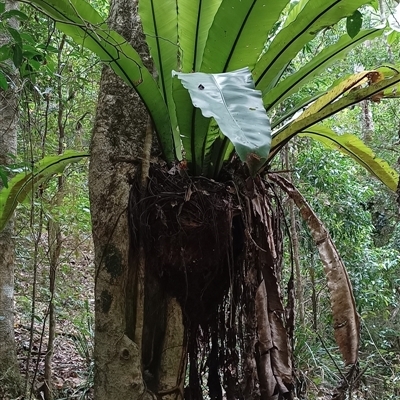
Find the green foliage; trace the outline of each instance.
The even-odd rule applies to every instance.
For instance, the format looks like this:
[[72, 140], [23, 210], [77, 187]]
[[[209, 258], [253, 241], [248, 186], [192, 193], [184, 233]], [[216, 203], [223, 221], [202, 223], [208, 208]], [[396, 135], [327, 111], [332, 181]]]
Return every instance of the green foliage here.
[[[178, 53], [179, 48], [178, 44], [177, 21], [177, 7], [176, 0], [166, 0], [162, 2], [158, 1], [143, 1], [139, 2], [139, 12], [144, 31], [146, 32], [146, 37], [152, 56], [153, 61], [158, 74], [158, 79], [161, 93], [168, 109], [175, 147], [175, 151], [179, 151], [180, 147], [176, 145], [179, 143], [179, 134], [177, 127], [175, 109], [172, 92], [172, 71], [177, 67]], [[181, 154], [178, 154], [179, 159]]]
[[[173, 83], [171, 73], [173, 69], [188, 72], [199, 71], [209, 73], [234, 73], [236, 69], [248, 66], [252, 72], [257, 89], [262, 91], [264, 103], [270, 111], [282, 115], [280, 107], [283, 100], [300, 89], [331, 63], [365, 40], [373, 38], [382, 33], [379, 28], [360, 32], [362, 19], [358, 9], [370, 1], [362, 0], [321, 2], [314, 0], [300, 2], [293, 6], [287, 1], [267, 5], [264, 1], [242, 0], [222, 0], [218, 2], [207, 2], [164, 1], [158, 0], [140, 3], [140, 13], [152, 57], [158, 73], [157, 83], [142, 63], [139, 56], [121, 36], [107, 27], [100, 16], [90, 5], [80, 1], [34, 0], [30, 1], [56, 20], [59, 28], [74, 38], [77, 42], [94, 51], [106, 62], [129, 84], [135, 88], [146, 104], [152, 117], [165, 158], [169, 163], [176, 157], [181, 158], [180, 150], [183, 143], [183, 154], [193, 174], [206, 174], [217, 177], [224, 161], [229, 160], [232, 154], [232, 149], [227, 138], [221, 139], [221, 132], [226, 135], [227, 129], [219, 131], [213, 121], [222, 121], [222, 116], [205, 119], [194, 106], [189, 103], [189, 98], [181, 86]], [[291, 138], [307, 128], [342, 109], [384, 90], [400, 81], [400, 76], [396, 71], [381, 84], [374, 83], [341, 101], [334, 98], [299, 124], [291, 124], [289, 131], [277, 130], [275, 137], [275, 149], [270, 158]], [[350, 36], [343, 36], [334, 44], [291, 77], [285, 77], [284, 73], [298, 53], [307, 46], [323, 30], [336, 24], [345, 17], [349, 17], [348, 24]], [[265, 140], [255, 142], [244, 155], [238, 142], [233, 143], [242, 160], [249, 161], [248, 156], [252, 154], [268, 162], [263, 148], [269, 146], [270, 138], [269, 134], [260, 136]], [[245, 119], [252, 119], [252, 113], [250, 107]], [[252, 173], [260, 168], [258, 163], [257, 167], [250, 167]], [[293, 112], [285, 110], [285, 115], [292, 116]], [[269, 121], [265, 118], [266, 127]]]
[[46, 13], [57, 21], [56, 26], [75, 40], [79, 44], [94, 52], [104, 62], [108, 63], [119, 76], [129, 85], [135, 88], [145, 103], [154, 122], [162, 150], [166, 159], [171, 162], [174, 158], [174, 148], [171, 135], [171, 125], [167, 108], [157, 84], [151, 73], [144, 65], [138, 53], [126, 41], [123, 37], [116, 32], [109, 29], [104, 20], [91, 5], [81, 0], [74, 0], [70, 1], [64, 0], [39, 0], [30, 2], [39, 7]]
[[[17, 344], [21, 352], [29, 341], [29, 332], [24, 328], [29, 326], [32, 313], [34, 317], [32, 332], [41, 332], [49, 323], [48, 304], [52, 296], [48, 288], [48, 276], [50, 268], [57, 273], [57, 290], [52, 300], [56, 307], [57, 329], [56, 349], [61, 342], [63, 358], [72, 355], [79, 378], [65, 379], [61, 364], [55, 359], [53, 363], [53, 376], [61, 377], [66, 385], [53, 396], [59, 398], [90, 398], [89, 389], [93, 382], [93, 363], [79, 362], [79, 352], [82, 356], [90, 350], [90, 328], [83, 322], [86, 317], [84, 299], [90, 297], [92, 282], [90, 235], [91, 226], [87, 188], [87, 163], [74, 163], [62, 172], [57, 172], [54, 178], [46, 181], [27, 196], [25, 202], [17, 207], [14, 220], [16, 248], [15, 287]], [[23, 172], [30, 174], [33, 160], [39, 160], [48, 154], [53, 154], [70, 149], [84, 150], [88, 148], [95, 104], [97, 99], [100, 65], [98, 58], [58, 32], [51, 20], [20, 2], [20, 10], [30, 19], [20, 20], [18, 32], [22, 41], [23, 56], [22, 63], [17, 70], [13, 64], [11, 51], [7, 60], [0, 61], [0, 68], [11, 88], [19, 97], [17, 125], [18, 133], [18, 155], [6, 166], [0, 166], [5, 183], [15, 174]], [[46, 227], [49, 220], [59, 223], [62, 233], [62, 246], [60, 259], [55, 268], [50, 266]], [[96, 5], [102, 5], [104, 19], [108, 11], [108, 2], [97, 0]], [[11, 46], [15, 39], [7, 32], [3, 38], [10, 41]], [[63, 180], [63, 190], [59, 194], [58, 183]], [[77, 338], [76, 347], [82, 351], [74, 351], [73, 338]], [[80, 345], [86, 339], [86, 348]], [[39, 367], [38, 376], [42, 376], [42, 371]], [[34, 287], [37, 295], [31, 294]], [[29, 377], [28, 388], [33, 378]], [[35, 361], [29, 367], [34, 368]]]
[[[273, 132], [271, 151], [270, 158], [273, 158], [289, 140], [308, 128], [321, 121], [363, 100], [376, 96], [383, 96], [385, 90], [397, 84], [400, 80], [400, 74], [394, 69], [390, 78], [378, 80], [376, 83], [372, 83], [362, 89], [360, 86], [368, 77], [371, 72], [369, 71], [352, 75], [335, 85], [329, 91], [322, 95], [305, 111], [297, 118]], [[380, 75], [379, 71], [372, 71], [372, 73]]]
[[[257, 61], [265, 49], [265, 38], [268, 37], [271, 31], [282, 16], [282, 12], [289, 2], [288, 0], [277, 2], [254, 1], [252, 0], [236, 1], [222, 0], [220, 7], [216, 11], [213, 23], [210, 27], [202, 58], [200, 69], [201, 72], [212, 73], [227, 72], [248, 66], [252, 71], [254, 79], [258, 78], [257, 69], [263, 70], [263, 66]], [[196, 42], [192, 42], [191, 47], [196, 46]], [[262, 90], [262, 85], [258, 89]]]
[[355, 37], [351, 38], [346, 34], [341, 36], [334, 44], [327, 46], [320, 52], [313, 57], [307, 62], [302, 64], [299, 69], [288, 75], [285, 79], [281, 79], [276, 86], [264, 94], [264, 104], [267, 110], [271, 109], [299, 90], [305, 85], [316, 78], [320, 73], [325, 71], [332, 63], [341, 59], [350, 51], [358, 46], [366, 40], [370, 40], [381, 35], [384, 31], [381, 29], [369, 29], [361, 32]]
[[[379, 399], [380, 383], [391, 379], [398, 366], [398, 361], [391, 358], [390, 353], [398, 351], [398, 335], [392, 333], [398, 329], [399, 319], [396, 313], [400, 306], [398, 293], [400, 282], [398, 278], [400, 270], [400, 252], [395, 237], [385, 247], [375, 248], [373, 241], [374, 228], [372, 217], [377, 201], [384, 202], [383, 191], [387, 195], [388, 191], [378, 186], [356, 165], [348, 158], [338, 153], [327, 153], [321, 145], [305, 138], [296, 142], [297, 146], [290, 148], [296, 159], [295, 182], [327, 227], [336, 244], [345, 263], [353, 286], [357, 307], [362, 320], [360, 359], [361, 368], [366, 368], [366, 377], [363, 384], [371, 393], [376, 392]], [[328, 328], [330, 321], [330, 314], [327, 303], [325, 280], [320, 267], [315, 260], [310, 239], [302, 228], [299, 232], [301, 238], [304, 293], [306, 303], [313, 302], [312, 295], [313, 288], [317, 295], [314, 312], [307, 311], [305, 325], [297, 327], [295, 352], [297, 365], [307, 376], [307, 381], [313, 385], [321, 383], [325, 386], [333, 384], [338, 379], [333, 373], [336, 369], [330, 357], [338, 361], [334, 343], [329, 339], [333, 333]], [[352, 128], [352, 115], [347, 112], [339, 122]], [[395, 398], [396, 388], [388, 384], [384, 398]], [[317, 325], [314, 332], [308, 328], [313, 322], [316, 317]], [[314, 280], [310, 281], [311, 269], [313, 269]], [[380, 124], [377, 116], [374, 123]], [[339, 121], [331, 121], [336, 125]]]
[[312, 1], [302, 1], [292, 8], [283, 24], [283, 27], [270, 43], [267, 50], [258, 61], [253, 71], [256, 82], [256, 86], [266, 93], [274, 87], [281, 78], [282, 73], [297, 54], [313, 39], [323, 30], [338, 23], [341, 19], [350, 15], [361, 6], [369, 2], [360, 0], [352, 1], [340, 1], [330, 0], [322, 2], [310, 0]]
[[338, 135], [332, 130], [324, 126], [313, 125], [315, 126], [303, 131], [300, 135], [302, 137], [310, 137], [323, 143], [326, 147], [336, 149], [349, 156], [369, 171], [371, 175], [375, 176], [389, 188], [395, 192], [399, 181], [399, 174], [394, 169], [390, 167], [388, 163], [376, 157], [376, 156], [356, 135], [346, 134]]
[[[301, 140], [298, 145], [297, 158], [296, 181], [307, 198], [328, 229], [333, 238], [342, 238], [338, 242], [339, 247], [344, 244], [349, 247], [343, 254], [341, 246], [340, 251], [346, 262], [348, 250], [358, 251], [357, 247], [361, 239], [370, 234], [370, 214], [364, 207], [373, 197], [373, 192], [369, 185], [365, 186], [363, 171], [348, 158], [338, 153], [327, 153], [322, 145], [307, 140], [304, 144]], [[308, 149], [307, 153], [304, 148]]]
[[13, 9], [5, 11], [4, 3], [0, 3], [2, 5], [0, 8], [0, 32], [7, 37], [8, 35], [8, 41], [0, 47], [0, 86], [3, 90], [7, 90], [9, 83], [10, 63], [12, 60], [14, 67], [18, 69], [22, 78], [29, 78], [33, 83], [35, 80], [35, 74], [45, 62], [46, 56], [42, 46], [26, 31], [22, 32], [16, 29], [12, 21], [16, 20], [21, 24], [25, 23], [30, 18], [27, 14], [17, 9]]
[[86, 153], [69, 151], [59, 156], [49, 156], [44, 158], [34, 166], [31, 171], [22, 172], [13, 177], [8, 183], [8, 186], [0, 190], [0, 230], [4, 229], [7, 222], [11, 217], [18, 203], [23, 202], [28, 195], [36, 190], [40, 185], [44, 183], [53, 175], [62, 172], [69, 164], [80, 161], [83, 158], [89, 155]]
[[[210, 28], [213, 23], [214, 17], [221, 4], [222, 0], [177, 0], [178, 10], [178, 32], [181, 61], [181, 72], [188, 73], [200, 70], [202, 64], [204, 51]], [[192, 43], [196, 43], [195, 47]]]

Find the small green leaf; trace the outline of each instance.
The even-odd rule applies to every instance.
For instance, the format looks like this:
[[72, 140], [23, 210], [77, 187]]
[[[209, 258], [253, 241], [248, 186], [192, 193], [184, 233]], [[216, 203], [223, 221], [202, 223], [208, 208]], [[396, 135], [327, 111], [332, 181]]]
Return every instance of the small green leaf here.
[[27, 52], [29, 52], [33, 54], [42, 54], [36, 47], [27, 43], [24, 43], [23, 45], [23, 49], [24, 53]]
[[360, 32], [362, 25], [362, 15], [360, 11], [356, 10], [351, 16], [347, 17], [346, 24], [346, 28], [348, 35], [352, 38], [353, 38]]
[[392, 32], [388, 34], [387, 38], [387, 42], [389, 46], [394, 45], [396, 41], [397, 41], [399, 37], [399, 33], [394, 30]]
[[8, 83], [6, 78], [4, 74], [0, 71], [0, 88], [4, 90], [7, 90], [8, 88]]
[[15, 29], [9, 26], [7, 26], [7, 29], [10, 34], [14, 40], [16, 44], [18, 44], [21, 48], [22, 46], [22, 39], [18, 31]]
[[10, 10], [3, 13], [2, 18], [3, 20], [13, 18], [13, 17], [20, 20], [20, 21], [24, 21], [28, 19], [28, 16], [24, 13], [18, 10]]
[[10, 59], [12, 56], [12, 52], [10, 44], [7, 44], [0, 47], [0, 62], [3, 61]]
[[[58, 54], [59, 51], [58, 48], [50, 45], [40, 44], [39, 43], [36, 47], [41, 50], [48, 52], [46, 53], [51, 53]], [[74, 42], [70, 42], [72, 41], [67, 40], [68, 43], [72, 43]], [[77, 53], [71, 53], [71, 55], [75, 55]]]
[[19, 44], [15, 44], [14, 46], [13, 44], [13, 62], [16, 68], [18, 68], [21, 66], [23, 58], [22, 48]]
[[33, 45], [36, 45], [37, 43], [33, 37], [29, 34], [24, 32], [21, 32], [20, 35], [23, 40], [24, 43], [29, 43]]
[[32, 68], [32, 69], [36, 70], [40, 70], [39, 69], [42, 65], [43, 64], [35, 60], [31, 60], [30, 59], [29, 64]]
[[21, 77], [26, 77], [31, 75], [33, 70], [30, 64], [26, 63], [22, 64], [20, 70]]
[[4, 2], [0, 2], [0, 13], [4, 13], [5, 9], [5, 3]]

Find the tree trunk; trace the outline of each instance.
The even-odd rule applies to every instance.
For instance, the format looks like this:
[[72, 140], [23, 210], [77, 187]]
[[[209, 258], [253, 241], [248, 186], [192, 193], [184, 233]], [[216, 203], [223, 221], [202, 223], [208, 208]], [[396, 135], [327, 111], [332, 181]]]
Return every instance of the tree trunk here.
[[[16, 346], [14, 334], [14, 266], [15, 262], [14, 239], [14, 222], [11, 220], [0, 234], [0, 361], [0, 396], [4, 395], [1, 390], [5, 389], [14, 395], [19, 395], [21, 380], [16, 354]], [[7, 91], [0, 90], [0, 165], [5, 165], [9, 164], [13, 161], [10, 155], [16, 155], [17, 147], [17, 127], [18, 115], [17, 88], [11, 84]], [[6, 4], [6, 9], [12, 9], [17, 8], [17, 2], [9, 1]], [[2, 34], [0, 37], [0, 46], [5, 45], [10, 39]], [[18, 24], [14, 21], [9, 21], [16, 29]], [[12, 79], [14, 81], [16, 77], [15, 70]], [[14, 67], [10, 65], [12, 71]], [[0, 180], [0, 189], [2, 184]]]
[[[141, 272], [145, 273], [146, 261], [143, 251], [130, 251], [130, 239], [128, 229], [128, 206], [131, 186], [141, 171], [138, 167], [144, 159], [148, 161], [149, 153], [144, 154], [146, 131], [152, 130], [145, 107], [134, 90], [127, 87], [107, 66], [102, 74], [98, 104], [91, 146], [91, 159], [89, 173], [89, 185], [96, 269], [95, 282], [95, 380], [95, 396], [97, 400], [149, 398], [154, 398], [153, 392], [158, 392], [162, 398], [182, 399], [183, 387], [182, 353], [184, 355], [184, 332], [180, 307], [174, 299], [168, 299], [150, 277], [143, 278]], [[113, 0], [111, 7], [109, 24], [133, 44], [145, 63], [149, 64], [148, 52], [137, 14], [137, 1], [127, 0]]]
[[[95, 282], [95, 393], [96, 400], [140, 398], [146, 391], [142, 376], [140, 346], [132, 341], [133, 337], [127, 333], [133, 328], [127, 324], [129, 319], [132, 324], [133, 318], [127, 318], [127, 314], [133, 311], [135, 304], [131, 304], [128, 310], [124, 292], [129, 278], [129, 269], [133, 267], [133, 260], [129, 258], [129, 239], [127, 217], [127, 206], [129, 197], [130, 183], [136, 172], [136, 168], [132, 163], [119, 162], [118, 157], [136, 161], [141, 155], [140, 150], [147, 121], [146, 111], [133, 91], [126, 87], [109, 68], [103, 68], [98, 105], [91, 147], [91, 159], [89, 173], [89, 185], [96, 269]], [[135, 115], [131, 110], [136, 105]]]

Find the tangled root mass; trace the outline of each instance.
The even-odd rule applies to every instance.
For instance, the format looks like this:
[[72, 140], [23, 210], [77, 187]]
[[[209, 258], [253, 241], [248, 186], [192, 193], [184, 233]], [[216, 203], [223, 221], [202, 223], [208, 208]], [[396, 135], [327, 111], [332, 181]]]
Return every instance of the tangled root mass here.
[[200, 324], [207, 321], [217, 310], [229, 287], [230, 278], [233, 273], [234, 257], [240, 250], [241, 244], [240, 217], [235, 218], [237, 211], [237, 201], [234, 188], [228, 184], [219, 183], [205, 178], [191, 179], [184, 173], [167, 171], [154, 165], [150, 172], [150, 179], [146, 193], [139, 202], [131, 206], [132, 220], [135, 234], [142, 235], [148, 262], [147, 271], [159, 278], [166, 291], [180, 301], [185, 317]]

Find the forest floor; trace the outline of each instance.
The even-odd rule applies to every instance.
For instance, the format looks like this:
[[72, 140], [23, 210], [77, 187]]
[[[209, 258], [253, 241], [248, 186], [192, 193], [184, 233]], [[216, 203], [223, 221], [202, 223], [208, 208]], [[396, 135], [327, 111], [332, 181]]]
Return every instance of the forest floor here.
[[[52, 366], [52, 380], [54, 392], [54, 399], [93, 399], [93, 345], [94, 279], [93, 249], [89, 238], [74, 243], [68, 242], [64, 244], [56, 274], [56, 292], [54, 296], [56, 319], [56, 333], [54, 343], [54, 352]], [[49, 288], [49, 268], [44, 261], [46, 254], [39, 255], [36, 272], [36, 285], [31, 284], [34, 280], [34, 269], [32, 265], [32, 259], [24, 265], [24, 257], [17, 254], [17, 263], [20, 264], [16, 272], [15, 297], [15, 330], [18, 359], [20, 365], [21, 373], [25, 380], [27, 393], [31, 393], [32, 398], [43, 399], [45, 360], [48, 338], [49, 306], [50, 293]], [[36, 302], [32, 320], [32, 301], [34, 289]]]

